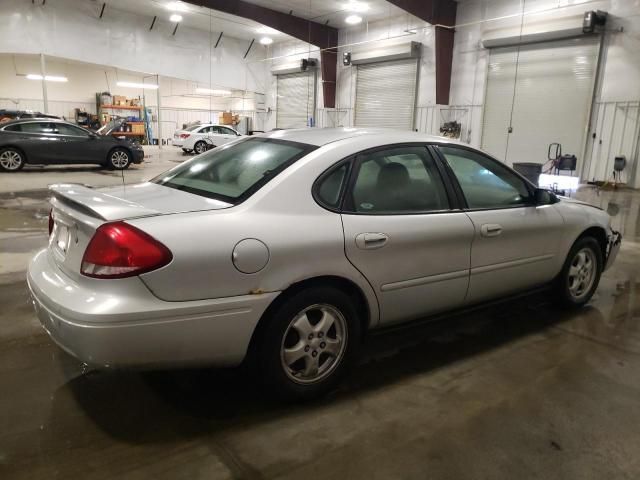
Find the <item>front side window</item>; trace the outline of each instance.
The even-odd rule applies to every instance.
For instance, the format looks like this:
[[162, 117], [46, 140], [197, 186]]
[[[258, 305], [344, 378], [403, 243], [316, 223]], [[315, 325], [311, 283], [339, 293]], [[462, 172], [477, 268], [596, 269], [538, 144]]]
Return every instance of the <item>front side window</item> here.
[[456, 176], [465, 197], [469, 208], [504, 208], [529, 204], [531, 194], [524, 181], [506, 167], [491, 159], [479, 153], [461, 148], [445, 146], [438, 147]]
[[232, 203], [238, 203], [250, 195], [294, 162], [314, 150], [315, 146], [288, 141], [265, 138], [251, 138], [210, 151], [182, 164], [155, 178], [151, 182], [206, 197], [215, 198]]
[[63, 135], [82, 137], [88, 137], [89, 133], [82, 129], [77, 127], [60, 123], [61, 124], [54, 124], [56, 128], [56, 133]]
[[449, 205], [444, 186], [434, 163], [425, 147], [396, 147], [357, 156], [359, 167], [351, 195], [353, 210], [359, 213], [410, 213], [436, 211], [448, 209]]
[[221, 134], [230, 135], [236, 135], [236, 132], [233, 130], [227, 127], [219, 127], [220, 131]]

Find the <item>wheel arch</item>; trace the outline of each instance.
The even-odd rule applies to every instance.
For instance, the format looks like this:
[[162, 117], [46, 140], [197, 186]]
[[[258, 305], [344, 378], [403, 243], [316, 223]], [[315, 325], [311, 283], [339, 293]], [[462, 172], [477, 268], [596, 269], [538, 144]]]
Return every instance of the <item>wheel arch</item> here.
[[353, 281], [341, 276], [333, 275], [324, 275], [305, 279], [292, 284], [280, 293], [271, 303], [262, 315], [252, 335], [249, 345], [247, 355], [251, 355], [251, 353], [256, 351], [255, 344], [261, 337], [268, 318], [272, 312], [285, 302], [293, 295], [306, 289], [321, 286], [330, 286], [347, 293], [352, 299], [358, 313], [363, 335], [367, 332], [371, 324], [373, 312], [370, 304], [364, 291]]
[[29, 163], [28, 158], [29, 158], [24, 149], [16, 145], [12, 144], [8, 144], [0, 146], [0, 150], [3, 150], [7, 148], [11, 148], [16, 150], [20, 152], [24, 159], [25, 164]]
[[602, 257], [602, 261], [606, 263], [607, 248], [608, 242], [607, 238], [607, 234], [605, 228], [601, 226], [591, 226], [583, 231], [576, 239], [573, 243], [572, 246], [578, 241], [583, 238], [589, 236], [595, 238], [598, 242], [601, 248]]

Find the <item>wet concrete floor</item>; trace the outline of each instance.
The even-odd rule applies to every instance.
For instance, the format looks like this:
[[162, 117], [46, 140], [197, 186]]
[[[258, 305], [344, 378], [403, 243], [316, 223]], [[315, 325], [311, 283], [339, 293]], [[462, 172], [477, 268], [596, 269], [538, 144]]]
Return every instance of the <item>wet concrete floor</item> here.
[[[46, 242], [46, 193], [43, 189], [0, 194], [0, 479], [227, 479], [305, 478], [310, 479], [476, 479], [493, 478], [587, 479], [640, 478], [640, 192], [599, 192], [587, 188], [577, 196], [607, 209], [614, 217], [614, 226], [624, 233], [624, 243], [614, 267], [605, 273], [592, 304], [576, 312], [557, 311], [544, 292], [470, 314], [448, 318], [434, 325], [373, 336], [366, 341], [364, 357], [341, 389], [323, 400], [303, 405], [284, 405], [273, 402], [240, 370], [197, 370], [147, 373], [90, 371], [56, 347], [41, 329], [28, 302], [24, 273], [26, 260]], [[87, 170], [88, 184], [96, 174]]]

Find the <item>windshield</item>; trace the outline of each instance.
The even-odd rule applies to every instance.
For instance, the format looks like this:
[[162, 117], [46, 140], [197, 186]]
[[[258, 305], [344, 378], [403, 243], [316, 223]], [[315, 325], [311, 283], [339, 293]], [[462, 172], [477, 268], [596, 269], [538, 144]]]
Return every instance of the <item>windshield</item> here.
[[261, 138], [251, 138], [221, 147], [196, 157], [152, 180], [152, 182], [199, 195], [222, 200], [233, 204], [241, 202], [294, 162], [316, 148], [316, 146], [280, 140]]

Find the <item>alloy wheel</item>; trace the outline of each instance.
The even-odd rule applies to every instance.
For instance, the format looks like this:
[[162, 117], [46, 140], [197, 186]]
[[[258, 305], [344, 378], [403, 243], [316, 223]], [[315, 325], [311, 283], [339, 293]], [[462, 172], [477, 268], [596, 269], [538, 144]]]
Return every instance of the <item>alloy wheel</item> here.
[[203, 143], [205, 142], [197, 142], [194, 147], [195, 152], [198, 154], [200, 154], [206, 151], [207, 149], [206, 144]]
[[575, 299], [579, 299], [589, 292], [596, 278], [596, 269], [597, 261], [594, 252], [589, 248], [583, 248], [577, 252], [570, 265], [568, 275], [568, 286], [570, 295]]
[[297, 314], [290, 323], [286, 330], [281, 343], [281, 363], [287, 377], [296, 383], [303, 384], [316, 383], [328, 377], [340, 363], [345, 353], [347, 342], [347, 321], [341, 312], [333, 306], [325, 304], [317, 304], [308, 307]]
[[0, 154], [0, 164], [4, 169], [12, 171], [18, 170], [22, 165], [22, 159], [21, 155], [17, 152], [13, 150], [6, 150]]
[[120, 169], [124, 168], [128, 165], [129, 157], [127, 153], [118, 149], [111, 154], [111, 162], [114, 167]]

